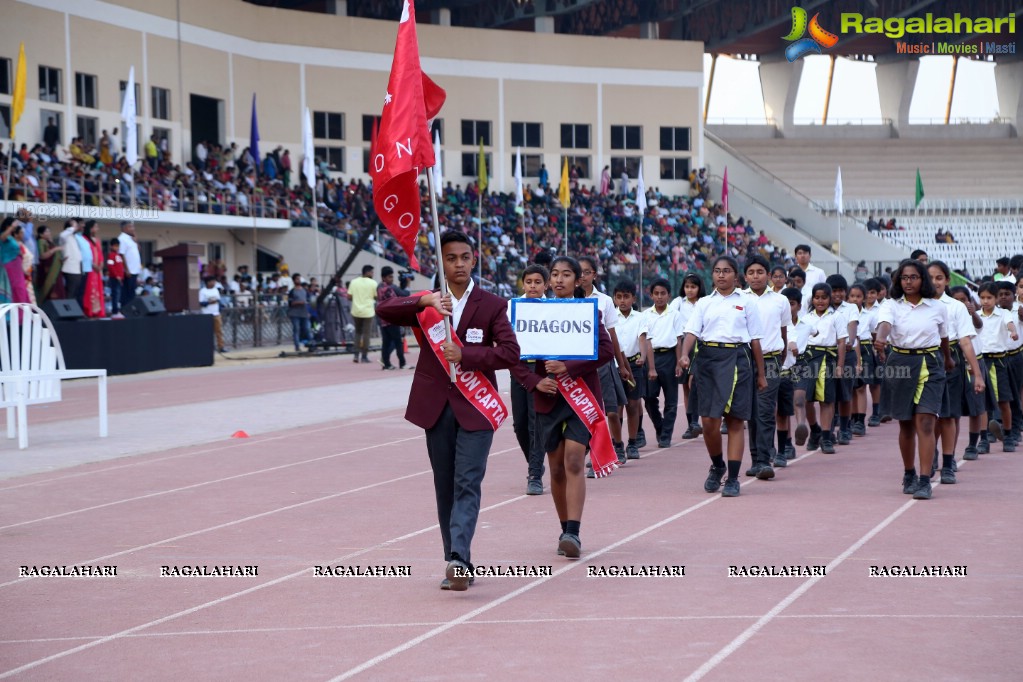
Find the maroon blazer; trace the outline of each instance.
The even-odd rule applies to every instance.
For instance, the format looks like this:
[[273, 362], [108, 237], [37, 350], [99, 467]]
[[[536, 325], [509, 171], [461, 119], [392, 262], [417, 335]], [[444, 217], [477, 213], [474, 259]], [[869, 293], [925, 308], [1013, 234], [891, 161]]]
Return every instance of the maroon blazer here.
[[[496, 370], [510, 368], [518, 364], [520, 352], [517, 340], [506, 314], [507, 303], [504, 299], [484, 291], [477, 284], [470, 293], [462, 313], [458, 327], [453, 331], [463, 344], [461, 366], [463, 370], [481, 371], [497, 389]], [[439, 418], [446, 404], [450, 404], [459, 425], [466, 430], [490, 430], [490, 424], [451, 382], [447, 363], [441, 363], [428, 346], [420, 351], [405, 417], [410, 422], [424, 429], [432, 428]], [[377, 304], [376, 313], [380, 319], [395, 325], [420, 328], [417, 317], [421, 295], [388, 299]], [[482, 329], [482, 341], [469, 343], [465, 338], [469, 329]]]
[[[599, 338], [598, 351], [598, 359], [593, 361], [565, 361], [567, 372], [572, 378], [581, 378], [591, 390], [599, 404], [603, 404], [598, 368], [611, 361], [614, 355], [613, 344], [608, 333], [602, 323], [598, 327]], [[527, 362], [520, 362], [510, 369], [515, 380], [533, 393], [535, 412], [545, 414], [550, 413], [561, 398], [560, 393], [553, 395], [536, 392], [536, 385], [547, 376], [543, 361], [537, 360], [533, 369]]]

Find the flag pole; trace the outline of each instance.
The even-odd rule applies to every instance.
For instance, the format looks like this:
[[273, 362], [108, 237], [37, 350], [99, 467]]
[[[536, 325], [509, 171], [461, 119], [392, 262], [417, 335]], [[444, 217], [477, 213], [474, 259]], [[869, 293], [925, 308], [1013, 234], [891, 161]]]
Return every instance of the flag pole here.
[[479, 244], [478, 242], [479, 258], [478, 268], [479, 276], [479, 282], [481, 286], [483, 285], [482, 268], [483, 252], [483, 238], [482, 215], [482, 199], [483, 191], [481, 188], [478, 193]]
[[523, 240], [523, 256], [526, 260], [527, 264], [529, 260], [528, 248], [524, 222], [524, 212], [521, 212], [518, 217], [520, 228], [522, 230]]
[[15, 147], [15, 143], [13, 134], [10, 139], [10, 150], [7, 159], [7, 163], [5, 175], [4, 190], [4, 218], [8, 217], [10, 210], [9, 206], [11, 199], [10, 181], [11, 169]]
[[639, 220], [639, 274], [638, 281], [639, 279], [638, 299], [641, 310], [642, 309], [644, 289], [643, 282], [644, 271], [643, 248], [643, 216], [641, 213], [638, 218]]
[[564, 208], [564, 227], [565, 255], [568, 256], [569, 255], [568, 248], [569, 237], [568, 236], [568, 208], [567, 204]]
[[[426, 174], [430, 199], [430, 205], [435, 245], [437, 277], [441, 295], [448, 295], [449, 291], [444, 270], [441, 252], [441, 239], [433, 174], [431, 167]], [[451, 316], [444, 316], [446, 342], [452, 342]], [[449, 375], [452, 383], [456, 382], [456, 375], [454, 363], [449, 362]]]

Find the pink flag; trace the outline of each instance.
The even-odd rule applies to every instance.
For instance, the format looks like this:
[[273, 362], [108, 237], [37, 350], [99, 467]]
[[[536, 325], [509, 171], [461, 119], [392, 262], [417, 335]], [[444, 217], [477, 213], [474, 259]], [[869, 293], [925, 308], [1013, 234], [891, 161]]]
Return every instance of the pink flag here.
[[727, 214], [729, 210], [728, 191], [728, 180], [727, 165], [724, 170], [723, 177], [723, 181], [721, 195], [721, 199], [725, 213]]

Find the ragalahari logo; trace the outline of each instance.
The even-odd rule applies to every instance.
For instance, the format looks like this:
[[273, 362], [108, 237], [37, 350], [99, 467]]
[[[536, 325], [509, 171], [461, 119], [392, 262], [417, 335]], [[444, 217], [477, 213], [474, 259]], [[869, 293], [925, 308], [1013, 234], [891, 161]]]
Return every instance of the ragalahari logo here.
[[[810, 53], [822, 54], [822, 48], [830, 48], [837, 44], [839, 37], [821, 27], [818, 20], [819, 13], [814, 15], [811, 20], [807, 23], [807, 11], [801, 7], [793, 7], [791, 11], [792, 17], [791, 29], [789, 34], [782, 38], [787, 41], [795, 41], [785, 49], [785, 54], [788, 61], [793, 62]], [[808, 28], [810, 37], [803, 37]]]

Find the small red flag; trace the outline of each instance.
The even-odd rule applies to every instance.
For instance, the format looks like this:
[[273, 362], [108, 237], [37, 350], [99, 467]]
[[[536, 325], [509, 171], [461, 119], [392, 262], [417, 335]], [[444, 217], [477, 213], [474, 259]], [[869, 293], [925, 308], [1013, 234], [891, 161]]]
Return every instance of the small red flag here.
[[419, 178], [421, 171], [434, 165], [435, 160], [428, 120], [439, 112], [447, 94], [421, 71], [413, 0], [405, 0], [399, 25], [393, 60], [378, 133], [372, 146], [370, 175], [373, 181], [373, 198], [377, 215], [407, 253], [412, 268], [419, 268], [414, 252], [419, 233], [421, 209], [420, 203]]

